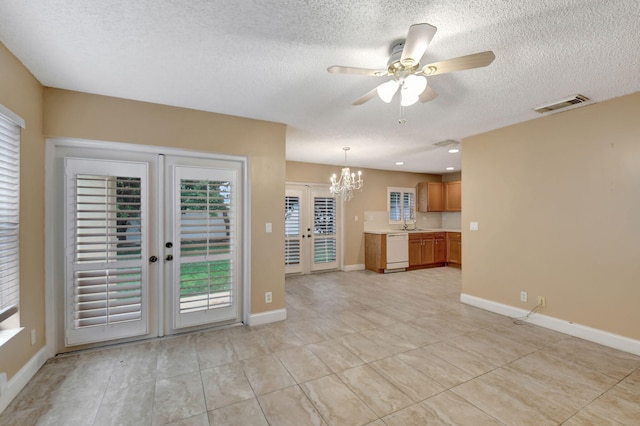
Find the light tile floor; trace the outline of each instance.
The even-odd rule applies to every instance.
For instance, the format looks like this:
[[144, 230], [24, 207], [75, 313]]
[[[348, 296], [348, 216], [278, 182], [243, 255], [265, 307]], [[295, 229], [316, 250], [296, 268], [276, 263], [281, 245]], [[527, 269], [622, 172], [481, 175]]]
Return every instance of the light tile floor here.
[[0, 417], [1, 425], [162, 425], [401, 425], [459, 424], [464, 425], [640, 425], [640, 357], [530, 325], [515, 325], [512, 320], [459, 303], [461, 271], [449, 268], [433, 269], [385, 275], [364, 272], [336, 272], [286, 278], [287, 321], [251, 328], [242, 326], [120, 346], [54, 358], [47, 362]]

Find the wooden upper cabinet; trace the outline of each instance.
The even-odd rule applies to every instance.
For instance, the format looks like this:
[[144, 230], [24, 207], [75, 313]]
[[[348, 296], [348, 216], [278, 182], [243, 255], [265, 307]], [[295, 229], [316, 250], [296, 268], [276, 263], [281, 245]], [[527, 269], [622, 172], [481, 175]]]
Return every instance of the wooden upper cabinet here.
[[451, 212], [457, 212], [461, 211], [461, 181], [445, 182], [444, 185], [444, 211]]
[[437, 182], [422, 182], [417, 185], [416, 191], [417, 199], [417, 211], [422, 213], [431, 212], [440, 212], [444, 211], [444, 188], [443, 183]]

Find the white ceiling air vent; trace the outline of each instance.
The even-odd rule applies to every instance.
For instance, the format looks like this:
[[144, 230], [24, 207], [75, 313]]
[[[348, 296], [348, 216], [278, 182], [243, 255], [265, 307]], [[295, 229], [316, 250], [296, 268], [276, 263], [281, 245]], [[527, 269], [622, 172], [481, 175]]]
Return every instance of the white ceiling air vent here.
[[543, 113], [552, 111], [568, 107], [577, 104], [585, 102], [589, 100], [586, 96], [578, 94], [544, 105], [533, 108], [537, 113]]
[[459, 141], [448, 139], [450, 140], [444, 140], [433, 144], [434, 146], [441, 147], [445, 147], [459, 144]]

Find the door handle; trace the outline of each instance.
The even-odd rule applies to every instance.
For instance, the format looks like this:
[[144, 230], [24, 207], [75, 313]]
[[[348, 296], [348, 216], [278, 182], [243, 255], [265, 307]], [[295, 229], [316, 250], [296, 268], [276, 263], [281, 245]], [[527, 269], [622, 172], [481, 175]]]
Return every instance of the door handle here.
[[173, 259], [173, 255], [170, 254], [166, 256], [165, 260], [168, 261], [172, 261]]
[[152, 256], [149, 258], [149, 262], [153, 263], [157, 262], [158, 258], [156, 256]]
[[309, 234], [309, 235], [306, 236], [309, 238], [313, 237]]
[[166, 248], [172, 248], [173, 246], [172, 242], [167, 242], [165, 245]]

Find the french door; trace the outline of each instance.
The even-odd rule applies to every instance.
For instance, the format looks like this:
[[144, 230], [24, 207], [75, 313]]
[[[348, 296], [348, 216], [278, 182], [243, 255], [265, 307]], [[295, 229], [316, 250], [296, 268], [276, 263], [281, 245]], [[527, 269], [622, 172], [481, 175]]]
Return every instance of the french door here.
[[167, 157], [165, 166], [168, 192], [172, 197], [166, 204], [165, 234], [172, 240], [165, 243], [165, 261], [166, 275], [170, 278], [171, 323], [166, 325], [170, 330], [212, 323], [234, 321], [239, 318], [241, 270], [238, 266], [241, 260], [240, 251], [242, 235], [238, 213], [242, 211], [240, 184], [240, 169], [225, 162]]
[[198, 327], [239, 322], [241, 318], [243, 271], [243, 161], [97, 149], [63, 147], [56, 150], [55, 175], [64, 181], [62, 202], [54, 206], [57, 223], [63, 223], [53, 240], [65, 248], [54, 255], [61, 299], [57, 304], [61, 313], [58, 341], [65, 347], [165, 335]]
[[297, 185], [287, 184], [285, 198], [285, 273], [306, 273], [337, 269], [339, 265], [339, 226], [338, 201], [335, 196], [330, 193], [328, 186], [312, 185]]

